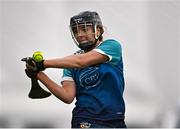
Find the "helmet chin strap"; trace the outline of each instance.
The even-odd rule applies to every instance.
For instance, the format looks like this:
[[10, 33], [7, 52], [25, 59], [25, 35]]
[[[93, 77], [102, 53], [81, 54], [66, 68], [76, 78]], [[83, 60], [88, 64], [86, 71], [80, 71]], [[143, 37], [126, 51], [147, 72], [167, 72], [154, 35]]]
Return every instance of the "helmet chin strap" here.
[[95, 39], [94, 43], [93, 41], [89, 41], [85, 43], [81, 44], [78, 45], [78, 47], [85, 51], [89, 51], [93, 49], [96, 45], [97, 42], [101, 36], [102, 36], [103, 32], [96, 38]]

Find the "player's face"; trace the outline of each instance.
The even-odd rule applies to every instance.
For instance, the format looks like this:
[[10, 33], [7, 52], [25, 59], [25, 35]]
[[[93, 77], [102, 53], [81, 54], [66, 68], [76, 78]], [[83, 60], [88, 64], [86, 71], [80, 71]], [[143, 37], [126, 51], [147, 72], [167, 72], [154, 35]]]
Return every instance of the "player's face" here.
[[95, 33], [94, 33], [92, 24], [79, 24], [81, 25], [74, 26], [72, 29], [73, 32], [76, 39], [79, 43], [85, 43], [89, 41], [93, 41], [96, 39], [94, 37]]

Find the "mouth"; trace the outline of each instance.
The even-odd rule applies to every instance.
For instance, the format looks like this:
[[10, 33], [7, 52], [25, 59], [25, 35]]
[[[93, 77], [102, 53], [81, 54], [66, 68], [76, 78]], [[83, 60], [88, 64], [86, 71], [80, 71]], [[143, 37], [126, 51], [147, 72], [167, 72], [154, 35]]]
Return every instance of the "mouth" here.
[[88, 40], [87, 40], [83, 40], [79, 42], [84, 43], [88, 42]]

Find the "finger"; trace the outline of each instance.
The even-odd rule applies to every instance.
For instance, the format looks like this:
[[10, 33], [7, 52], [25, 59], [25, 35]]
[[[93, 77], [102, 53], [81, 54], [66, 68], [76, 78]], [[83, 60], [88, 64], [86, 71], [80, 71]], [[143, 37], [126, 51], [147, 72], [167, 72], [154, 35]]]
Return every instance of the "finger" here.
[[26, 69], [34, 71], [38, 70], [37, 69], [37, 67], [35, 66], [31, 66], [33, 65], [26, 64]]
[[33, 69], [34, 67], [35, 66], [29, 65], [27, 62], [26, 64], [26, 68], [29, 69]]
[[30, 60], [26, 63], [31, 66], [36, 66], [36, 65], [35, 61], [31, 60]]

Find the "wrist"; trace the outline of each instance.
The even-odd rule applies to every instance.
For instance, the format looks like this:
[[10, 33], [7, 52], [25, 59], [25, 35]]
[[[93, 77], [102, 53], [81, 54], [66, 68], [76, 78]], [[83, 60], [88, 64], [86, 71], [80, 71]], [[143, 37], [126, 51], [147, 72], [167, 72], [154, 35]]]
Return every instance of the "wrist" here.
[[42, 71], [45, 70], [44, 64], [44, 60], [43, 60], [39, 62], [36, 62], [37, 69], [38, 71]]
[[44, 69], [48, 68], [46, 66], [46, 60], [43, 60], [43, 65]]
[[41, 77], [43, 73], [44, 72], [39, 71], [36, 76], [37, 79], [39, 80]]

